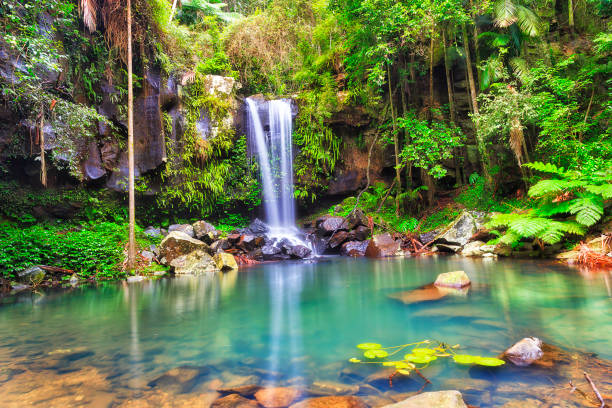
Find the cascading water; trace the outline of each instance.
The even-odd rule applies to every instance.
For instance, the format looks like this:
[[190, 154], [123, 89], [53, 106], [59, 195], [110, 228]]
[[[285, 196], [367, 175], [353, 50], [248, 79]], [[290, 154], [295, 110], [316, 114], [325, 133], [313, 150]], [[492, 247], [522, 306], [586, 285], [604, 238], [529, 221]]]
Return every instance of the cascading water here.
[[286, 238], [295, 243], [311, 246], [298, 238], [299, 231], [296, 226], [295, 220], [296, 216], [294, 196], [293, 173], [292, 116], [291, 103], [287, 100], [275, 100], [264, 102], [267, 106], [267, 127], [262, 122], [261, 109], [258, 101], [247, 97], [248, 136], [251, 153], [258, 155], [263, 194], [263, 202], [266, 220], [270, 228], [270, 236], [281, 238]]

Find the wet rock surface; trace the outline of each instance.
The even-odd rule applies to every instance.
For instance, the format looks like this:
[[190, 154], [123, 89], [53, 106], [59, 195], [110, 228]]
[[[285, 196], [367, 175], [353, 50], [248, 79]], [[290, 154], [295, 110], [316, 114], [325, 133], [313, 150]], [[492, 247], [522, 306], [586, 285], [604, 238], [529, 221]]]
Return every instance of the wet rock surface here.
[[504, 357], [517, 366], [522, 367], [530, 365], [543, 357], [544, 354], [542, 350], [542, 342], [540, 339], [533, 337], [528, 337], [520, 340], [504, 352]]
[[462, 288], [470, 285], [471, 283], [470, 279], [464, 271], [455, 271], [439, 274], [434, 283], [435, 287], [452, 288]]
[[467, 408], [467, 406], [463, 400], [461, 393], [458, 391], [453, 390], [449, 391], [427, 392], [409, 398], [401, 402], [385, 406], [388, 408], [421, 408], [425, 407], [448, 408]]
[[401, 255], [403, 255], [400, 250], [400, 242], [395, 240], [390, 234], [386, 233], [373, 236], [369, 242], [365, 254], [366, 256], [372, 258], [378, 258], [391, 257]]

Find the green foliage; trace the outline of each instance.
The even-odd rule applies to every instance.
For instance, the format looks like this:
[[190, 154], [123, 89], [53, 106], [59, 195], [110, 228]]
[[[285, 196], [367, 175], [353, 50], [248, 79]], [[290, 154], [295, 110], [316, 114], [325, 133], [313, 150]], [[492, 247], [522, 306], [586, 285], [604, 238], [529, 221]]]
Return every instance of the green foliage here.
[[38, 225], [26, 228], [17, 227], [10, 224], [3, 224], [0, 230], [0, 269], [2, 276], [9, 277], [21, 270], [34, 265], [45, 265], [63, 268], [75, 271], [82, 277], [94, 277], [98, 279], [109, 279], [123, 276], [121, 265], [123, 254], [123, 245], [127, 240], [127, 225], [120, 225], [112, 223], [101, 223], [91, 226], [85, 226], [67, 230], [61, 228]]
[[[357, 348], [363, 351], [363, 356], [367, 360], [376, 360], [374, 361], [364, 361], [355, 357], [348, 360], [352, 363], [370, 363], [379, 364], [385, 367], [394, 367], [396, 371], [392, 377], [397, 374], [405, 375], [409, 375], [416, 369], [424, 369], [439, 358], [452, 358], [455, 363], [462, 365], [477, 365], [490, 367], [494, 367], [504, 365], [506, 361], [491, 357], [483, 357], [456, 353], [459, 345], [450, 346], [445, 343], [428, 340], [406, 344], [397, 346], [385, 347], [377, 343], [363, 343], [358, 345]], [[418, 346], [412, 349], [410, 353], [404, 355], [402, 359], [391, 358], [412, 346]], [[417, 364], [422, 366], [417, 367]]]
[[560, 242], [568, 235], [583, 236], [589, 229], [603, 218], [608, 203], [612, 196], [612, 173], [609, 167], [605, 171], [587, 173], [575, 170], [568, 171], [554, 165], [535, 162], [524, 166], [549, 174], [555, 178], [541, 180], [529, 189], [529, 195], [538, 199], [536, 208], [526, 212], [494, 215], [492, 219], [488, 224], [489, 228], [505, 228], [505, 234], [500, 237], [500, 242], [515, 246], [522, 238], [534, 238], [546, 244], [555, 244]]

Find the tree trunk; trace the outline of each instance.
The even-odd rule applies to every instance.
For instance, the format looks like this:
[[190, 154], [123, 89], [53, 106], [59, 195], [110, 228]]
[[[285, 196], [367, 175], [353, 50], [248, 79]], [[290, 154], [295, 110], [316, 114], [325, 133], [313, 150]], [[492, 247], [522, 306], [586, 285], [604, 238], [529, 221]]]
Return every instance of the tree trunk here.
[[391, 112], [394, 146], [395, 160], [396, 182], [397, 186], [396, 201], [396, 215], [399, 216], [399, 197], [401, 193], [401, 172], [399, 158], [399, 147], [397, 131], [396, 126], [396, 120], [393, 102], [393, 93], [392, 89], [390, 63], [389, 61], [387, 64], [388, 81], [389, 91], [389, 100]]
[[128, 183], [129, 205], [129, 233], [128, 256], [128, 270], [133, 271], [135, 267], [136, 252], [135, 231], [135, 192], [134, 188], [135, 178], [134, 169], [135, 165], [134, 160], [133, 99], [133, 86], [132, 47], [132, 27], [131, 0], [127, 0], [127, 57], [128, 79], [128, 158], [129, 176]]
[[434, 47], [435, 25], [432, 25], [430, 45], [430, 56], [429, 79], [429, 84], [430, 104], [430, 110], [434, 105], [434, 96], [433, 73], [433, 67]]
[[569, 24], [570, 30], [573, 34], [574, 30], [574, 9], [573, 0], [568, 0], [568, 10]]
[[[471, 62], [467, 31], [465, 23], [462, 27], [462, 32], [464, 44], [468, 78], [473, 112], [475, 116], [479, 114], [477, 99], [477, 94]], [[474, 123], [477, 144], [481, 159], [483, 174], [488, 188], [492, 187], [492, 179], [489, 172], [489, 158], [485, 142], [481, 134], [479, 133], [478, 126]]]
[[41, 109], [40, 117], [39, 130], [40, 150], [41, 172], [41, 183], [43, 187], [47, 187], [47, 171], [46, 164], [45, 147], [44, 124], [44, 105]]
[[[476, 21], [476, 16], [474, 12], [472, 16], [474, 23], [474, 29], [473, 36], [475, 48], [476, 66], [476, 70], [479, 88], [481, 83], [481, 73], [479, 68], [481, 59], [480, 60], [479, 43], [479, 38], [478, 40], [479, 32], [478, 27]], [[470, 6], [473, 12], [473, 2], [474, 1], [470, 0]]]
[[450, 121], [454, 125], [456, 120], [455, 115], [454, 102], [454, 98], [450, 71], [449, 60], [447, 51], [446, 36], [446, 31], [444, 28], [442, 31], [443, 38], [444, 56], [444, 61], [446, 78], [449, 104]]
[[172, 21], [175, 13], [178, 1], [179, 0], [173, 0], [173, 2], [171, 12], [169, 19], [169, 24]]

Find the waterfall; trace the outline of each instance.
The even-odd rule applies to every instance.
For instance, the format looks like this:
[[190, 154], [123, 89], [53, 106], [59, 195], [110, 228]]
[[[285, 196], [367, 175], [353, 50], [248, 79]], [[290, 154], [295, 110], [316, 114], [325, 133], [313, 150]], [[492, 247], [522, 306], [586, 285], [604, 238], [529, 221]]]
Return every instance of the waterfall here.
[[266, 102], [267, 110], [264, 114], [262, 124], [262, 114], [257, 101], [247, 97], [248, 137], [251, 154], [256, 154], [259, 159], [260, 174], [263, 190], [263, 203], [266, 220], [271, 229], [271, 235], [286, 237], [294, 237], [298, 231], [295, 222], [296, 215], [293, 189], [292, 114], [290, 100], [274, 100]]

